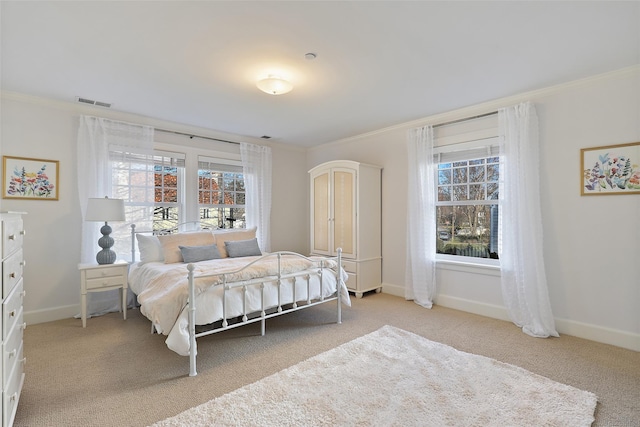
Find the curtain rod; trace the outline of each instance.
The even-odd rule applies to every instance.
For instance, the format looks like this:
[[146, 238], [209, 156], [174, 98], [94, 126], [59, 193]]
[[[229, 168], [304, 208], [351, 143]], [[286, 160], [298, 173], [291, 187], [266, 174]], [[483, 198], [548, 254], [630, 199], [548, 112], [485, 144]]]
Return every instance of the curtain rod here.
[[238, 142], [227, 140], [217, 138], [202, 136], [176, 131], [154, 128], [155, 131], [170, 133], [178, 135], [188, 136], [191, 139], [196, 138], [207, 139], [209, 140], [221, 142], [239, 145], [241, 144]]
[[476, 119], [490, 116], [498, 114], [498, 111], [493, 111], [495, 112], [491, 112], [474, 116], [460, 119], [454, 120], [447, 122], [441, 123], [434, 125], [433, 126], [434, 129], [438, 127], [449, 125]]

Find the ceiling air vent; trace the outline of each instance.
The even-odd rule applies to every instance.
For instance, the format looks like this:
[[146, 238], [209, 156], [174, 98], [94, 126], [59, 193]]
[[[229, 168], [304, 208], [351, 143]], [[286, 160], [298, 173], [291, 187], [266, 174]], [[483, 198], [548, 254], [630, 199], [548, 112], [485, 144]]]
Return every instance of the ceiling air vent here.
[[110, 108], [112, 104], [104, 102], [98, 101], [93, 100], [81, 97], [76, 97], [77, 102], [93, 105], [108, 108]]

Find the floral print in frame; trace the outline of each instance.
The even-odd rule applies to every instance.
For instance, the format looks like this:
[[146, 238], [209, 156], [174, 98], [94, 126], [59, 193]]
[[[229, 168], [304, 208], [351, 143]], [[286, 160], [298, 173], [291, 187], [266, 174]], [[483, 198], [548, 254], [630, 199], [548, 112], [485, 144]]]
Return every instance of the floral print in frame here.
[[59, 175], [59, 161], [19, 157], [3, 156], [3, 193], [2, 198], [7, 199], [55, 200], [58, 200], [59, 189], [58, 185]]
[[581, 195], [640, 194], [640, 142], [615, 145], [581, 149]]

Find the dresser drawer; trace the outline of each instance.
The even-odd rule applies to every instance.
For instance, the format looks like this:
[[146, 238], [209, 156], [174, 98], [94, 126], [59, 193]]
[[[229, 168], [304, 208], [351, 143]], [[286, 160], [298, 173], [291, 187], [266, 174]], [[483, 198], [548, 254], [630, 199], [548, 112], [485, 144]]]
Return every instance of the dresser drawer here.
[[15, 415], [20, 395], [24, 382], [24, 368], [25, 360], [23, 356], [23, 349], [21, 345], [17, 357], [17, 362], [12, 372], [11, 372], [3, 392], [3, 425], [9, 426], [12, 425]]
[[22, 309], [17, 317], [17, 321], [2, 345], [3, 353], [3, 361], [2, 359], [3, 367], [3, 384], [7, 384], [10, 375], [18, 361], [21, 350], [23, 339], [23, 332], [26, 326], [23, 322], [23, 314]]
[[3, 299], [6, 298], [14, 287], [22, 277], [23, 269], [25, 264], [23, 258], [22, 250], [21, 249], [2, 262], [2, 274], [3, 278], [2, 291], [2, 295]]
[[24, 297], [23, 282], [21, 279], [18, 284], [5, 300], [2, 302], [2, 334], [3, 338], [8, 337], [9, 333], [16, 323], [19, 315], [21, 315]]
[[2, 258], [21, 248], [23, 244], [24, 233], [23, 226], [23, 222], [21, 218], [15, 217], [17, 218], [4, 218], [2, 222]]

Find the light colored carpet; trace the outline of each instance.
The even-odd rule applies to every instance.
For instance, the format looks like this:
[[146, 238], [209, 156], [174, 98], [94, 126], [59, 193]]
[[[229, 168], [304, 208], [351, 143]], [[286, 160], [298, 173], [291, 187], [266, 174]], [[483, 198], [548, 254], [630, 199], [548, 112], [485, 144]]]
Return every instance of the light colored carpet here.
[[386, 426], [399, 425], [448, 426], [590, 426], [593, 421], [597, 399], [594, 394], [554, 381], [521, 368], [486, 357], [463, 352], [389, 325], [299, 363], [265, 378], [155, 424], [154, 427], [173, 426], [300, 426], [371, 425]]

